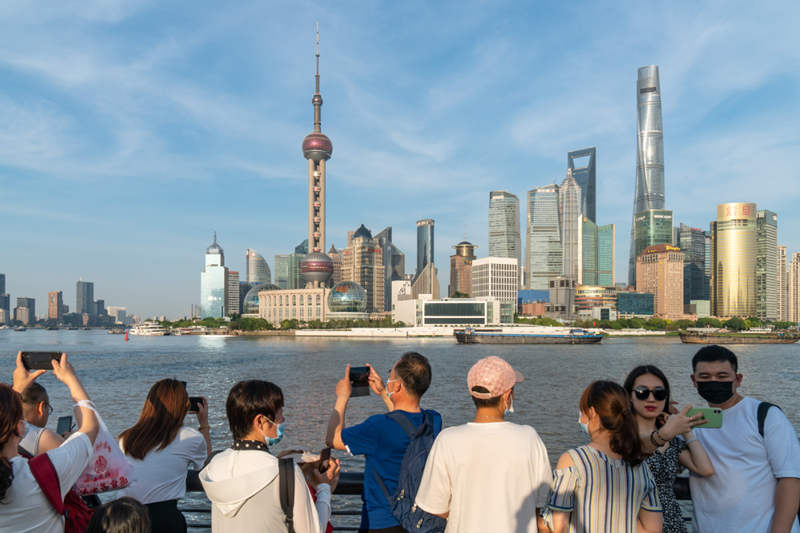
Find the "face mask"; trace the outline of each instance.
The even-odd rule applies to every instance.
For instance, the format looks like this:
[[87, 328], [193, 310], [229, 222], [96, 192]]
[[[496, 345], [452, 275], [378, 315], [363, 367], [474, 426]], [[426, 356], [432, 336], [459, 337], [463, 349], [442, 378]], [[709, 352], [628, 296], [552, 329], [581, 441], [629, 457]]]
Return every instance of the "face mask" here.
[[513, 398], [513, 393], [509, 398], [509, 402], [506, 409], [503, 416], [507, 416], [514, 413]]
[[581, 422], [581, 418], [582, 414], [579, 409], [579, 413], [578, 422], [583, 432], [587, 435], [589, 435], [588, 424]]
[[270, 447], [275, 445], [279, 443], [282, 439], [284, 435], [284, 423], [282, 423], [277, 425], [277, 437], [267, 437], [265, 433], [262, 432], [262, 436], [264, 437], [266, 445]]
[[729, 381], [697, 381], [697, 387], [698, 393], [700, 396], [711, 404], [722, 404], [729, 400], [733, 395], [733, 382]]

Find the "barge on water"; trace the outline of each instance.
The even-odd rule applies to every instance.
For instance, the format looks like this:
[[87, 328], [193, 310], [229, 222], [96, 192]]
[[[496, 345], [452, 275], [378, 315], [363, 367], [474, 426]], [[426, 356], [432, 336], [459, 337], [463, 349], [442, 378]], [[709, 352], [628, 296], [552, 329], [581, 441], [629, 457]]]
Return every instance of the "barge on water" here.
[[603, 338], [602, 334], [580, 329], [574, 328], [564, 332], [514, 332], [486, 329], [477, 330], [469, 328], [455, 330], [454, 334], [459, 344], [591, 344], [600, 343]]
[[713, 333], [681, 332], [679, 337], [683, 343], [692, 344], [789, 344], [798, 342], [800, 336], [788, 334], [776, 333]]

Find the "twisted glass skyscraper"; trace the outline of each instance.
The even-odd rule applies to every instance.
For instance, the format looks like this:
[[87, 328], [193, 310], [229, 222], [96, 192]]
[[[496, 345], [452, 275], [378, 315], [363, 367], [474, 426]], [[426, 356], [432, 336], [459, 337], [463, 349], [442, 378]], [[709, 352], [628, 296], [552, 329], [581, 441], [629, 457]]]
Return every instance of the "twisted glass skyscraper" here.
[[642, 240], [637, 238], [635, 221], [637, 214], [650, 209], [665, 209], [663, 133], [659, 73], [657, 65], [638, 68], [637, 91], [637, 155], [635, 193], [632, 220], [628, 281], [632, 286], [635, 282], [635, 271], [636, 257], [641, 250], [636, 250], [635, 243]]

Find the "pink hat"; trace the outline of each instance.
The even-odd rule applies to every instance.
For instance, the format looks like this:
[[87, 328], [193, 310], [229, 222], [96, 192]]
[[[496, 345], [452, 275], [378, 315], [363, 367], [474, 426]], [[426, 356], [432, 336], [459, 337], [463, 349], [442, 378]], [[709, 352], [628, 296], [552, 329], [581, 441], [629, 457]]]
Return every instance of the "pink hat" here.
[[[515, 384], [523, 381], [523, 376], [512, 368], [511, 365], [501, 358], [494, 356], [490, 356], [476, 362], [469, 371], [467, 379], [469, 392], [474, 397], [481, 399], [488, 399], [500, 396], [507, 391], [512, 388]], [[472, 390], [475, 386], [480, 386], [486, 388], [489, 392], [476, 392]]]

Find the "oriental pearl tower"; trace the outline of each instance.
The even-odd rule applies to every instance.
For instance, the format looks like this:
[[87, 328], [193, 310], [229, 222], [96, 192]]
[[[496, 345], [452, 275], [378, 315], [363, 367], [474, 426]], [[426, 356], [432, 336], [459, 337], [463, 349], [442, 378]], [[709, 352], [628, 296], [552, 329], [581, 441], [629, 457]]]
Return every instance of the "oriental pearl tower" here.
[[320, 91], [319, 60], [319, 33], [317, 24], [315, 53], [316, 59], [315, 92], [312, 98], [314, 110], [314, 130], [304, 138], [302, 145], [303, 156], [308, 160], [308, 254], [300, 263], [300, 272], [307, 288], [316, 288], [324, 286], [333, 273], [333, 262], [325, 253], [326, 195], [326, 163], [332, 153], [332, 142], [321, 130], [321, 109], [323, 101]]

